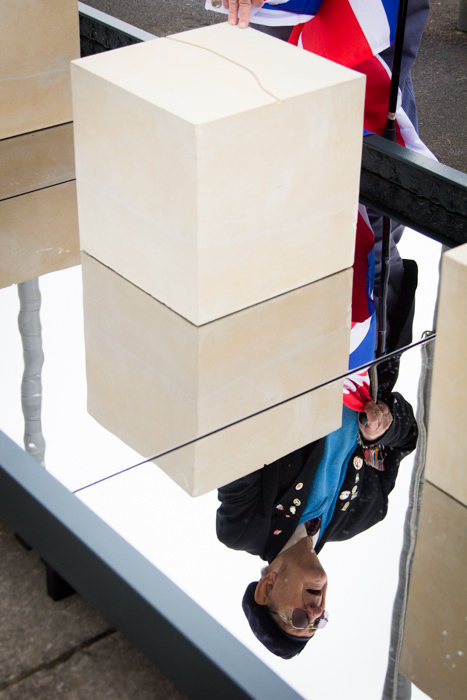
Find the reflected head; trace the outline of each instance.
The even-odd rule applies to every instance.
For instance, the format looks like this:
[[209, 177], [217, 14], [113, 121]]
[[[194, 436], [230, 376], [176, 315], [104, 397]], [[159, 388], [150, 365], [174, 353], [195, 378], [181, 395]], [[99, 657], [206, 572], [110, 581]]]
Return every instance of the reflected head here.
[[253, 582], [248, 585], [243, 598], [242, 606], [250, 627], [257, 638], [269, 651], [282, 658], [287, 660], [292, 658], [301, 652], [311, 637], [301, 637], [289, 634], [282, 629], [275, 621], [273, 616], [267, 606], [258, 604], [255, 599], [255, 594], [256, 588], [259, 582]]

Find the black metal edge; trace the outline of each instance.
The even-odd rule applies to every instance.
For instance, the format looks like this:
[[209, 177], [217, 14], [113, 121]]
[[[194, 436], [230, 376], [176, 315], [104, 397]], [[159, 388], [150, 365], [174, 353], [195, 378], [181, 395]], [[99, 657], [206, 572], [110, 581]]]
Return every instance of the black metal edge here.
[[53, 569], [94, 606], [184, 692], [195, 700], [204, 700], [208, 696], [221, 697], [227, 700], [303, 700], [300, 696], [110, 527], [0, 430], [0, 515]]
[[81, 53], [82, 57], [105, 51], [114, 49], [157, 38], [158, 37], [89, 6], [78, 1], [80, 35]]
[[[467, 174], [441, 163], [437, 160], [433, 159], [399, 144], [388, 140], [376, 134], [368, 134], [364, 136], [364, 142], [369, 150], [374, 150], [381, 154], [387, 155], [391, 159], [397, 159], [405, 163], [410, 162], [414, 170], [427, 171], [436, 178], [443, 178], [446, 182], [456, 184], [465, 189], [467, 186]], [[464, 203], [464, 212], [467, 212], [467, 204]]]
[[364, 136], [360, 190], [360, 201], [394, 220], [404, 224], [450, 247], [456, 246], [467, 242], [467, 175], [376, 135]]

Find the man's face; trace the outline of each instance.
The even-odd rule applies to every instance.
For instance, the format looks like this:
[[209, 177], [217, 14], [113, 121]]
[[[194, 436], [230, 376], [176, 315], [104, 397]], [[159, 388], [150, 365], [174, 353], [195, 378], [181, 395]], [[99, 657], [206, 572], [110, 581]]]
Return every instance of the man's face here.
[[[274, 619], [279, 626], [289, 634], [301, 637], [311, 637], [315, 632], [309, 628], [303, 629], [296, 629], [290, 623], [293, 611], [296, 607], [305, 610], [311, 623], [321, 617], [325, 608], [327, 584], [327, 576], [316, 554], [312, 548], [310, 538], [305, 538], [278, 556], [271, 564], [273, 570], [258, 584], [255, 598], [257, 603], [268, 606], [270, 610], [281, 615], [275, 614]], [[282, 618], [287, 617], [289, 622]]]

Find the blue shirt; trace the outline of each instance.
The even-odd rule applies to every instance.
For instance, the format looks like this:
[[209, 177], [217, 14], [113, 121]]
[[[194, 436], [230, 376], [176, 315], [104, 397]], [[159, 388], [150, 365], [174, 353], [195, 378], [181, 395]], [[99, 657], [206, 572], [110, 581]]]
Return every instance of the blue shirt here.
[[331, 520], [345, 475], [349, 459], [357, 447], [358, 421], [358, 413], [343, 405], [342, 425], [340, 428], [326, 436], [324, 453], [310, 487], [307, 503], [299, 524], [316, 517], [321, 516], [320, 539], [322, 534]]

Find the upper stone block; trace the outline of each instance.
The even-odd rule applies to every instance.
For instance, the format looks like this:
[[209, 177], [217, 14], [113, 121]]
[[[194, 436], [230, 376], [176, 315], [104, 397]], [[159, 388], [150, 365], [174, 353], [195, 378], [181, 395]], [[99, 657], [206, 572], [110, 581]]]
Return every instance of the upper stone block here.
[[361, 75], [251, 29], [243, 30], [222, 23], [75, 61], [72, 65], [73, 98], [81, 248], [198, 326], [203, 324], [352, 266], [362, 141], [364, 79]]
[[0, 6], [0, 139], [71, 121], [70, 61], [80, 56], [78, 8], [75, 0], [2, 0]]

